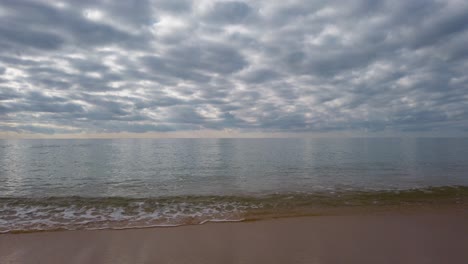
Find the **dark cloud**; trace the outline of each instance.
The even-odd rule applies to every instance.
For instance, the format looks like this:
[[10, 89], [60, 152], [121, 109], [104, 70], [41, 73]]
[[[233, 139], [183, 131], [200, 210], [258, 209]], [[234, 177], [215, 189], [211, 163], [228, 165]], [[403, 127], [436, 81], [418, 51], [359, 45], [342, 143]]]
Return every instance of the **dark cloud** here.
[[4, 0], [0, 4], [0, 131], [54, 134], [58, 133], [163, 132], [204, 129], [276, 132], [314, 132], [357, 131], [403, 133], [417, 133], [433, 131], [464, 134], [468, 129], [468, 47], [468, 4], [458, 0], [373, 1], [367, 0], [345, 1], [180, 1], [158, 0], [104, 1], [66, 1], [62, 3], [47, 0], [23, 1]]
[[149, 73], [158, 76], [162, 78], [173, 78], [191, 81], [199, 82], [201, 83], [210, 81], [210, 77], [204, 74], [199, 72], [198, 69], [187, 69], [183, 67], [182, 68], [178, 67], [184, 64], [184, 57], [178, 57], [175, 60], [171, 59], [166, 60], [163, 58], [156, 56], [145, 56], [141, 58], [142, 63], [149, 69]]
[[267, 69], [260, 69], [248, 73], [244, 78], [245, 81], [249, 83], [262, 83], [277, 79], [280, 77], [279, 74], [274, 71]]
[[245, 2], [230, 1], [226, 2], [215, 2], [212, 8], [207, 15], [209, 21], [216, 24], [218, 23], [225, 24], [223, 23], [230, 24], [235, 24], [244, 22], [249, 15], [252, 11], [248, 4], [245, 3]]
[[412, 44], [416, 47], [421, 47], [425, 46], [432, 45], [440, 41], [442, 42], [446, 41], [451, 37], [458, 33], [466, 30], [468, 22], [468, 16], [466, 15], [468, 11], [468, 7], [465, 6], [439, 16], [436, 15], [427, 21], [422, 26], [420, 31], [416, 32], [412, 40]]
[[[124, 45], [128, 48], [134, 45], [139, 45], [138, 41], [141, 41], [141, 37], [132, 32], [128, 32], [100, 21], [90, 19], [93, 15], [98, 16], [98, 9], [86, 8], [79, 6], [73, 6], [60, 8], [53, 6], [53, 2], [49, 3], [41, 3], [38, 1], [5, 1], [1, 3], [5, 14], [0, 17], [0, 32], [3, 36], [0, 41], [5, 49], [10, 49], [19, 52], [24, 52], [29, 48], [33, 48], [45, 50], [56, 50], [67, 44], [71, 46], [86, 47], [107, 45], [111, 44]], [[142, 4], [137, 4], [138, 0], [133, 4], [128, 3], [124, 5], [117, 3], [111, 7], [119, 5], [117, 10], [110, 10], [116, 13], [112, 15], [129, 18], [121, 15], [134, 9], [136, 14], [135, 17], [144, 16], [144, 12], [136, 12], [143, 10], [148, 13], [148, 8], [137, 8]]]
[[159, 10], [163, 10], [167, 12], [173, 13], [177, 15], [179, 14], [183, 14], [188, 12], [191, 11], [192, 7], [192, 2], [189, 0], [181, 0], [177, 1], [169, 0], [158, 0], [153, 3], [154, 7], [154, 9]]
[[100, 73], [109, 71], [109, 67], [102, 64], [101, 62], [92, 60], [80, 59], [72, 59], [68, 61], [72, 64], [72, 67], [82, 72], [100, 72]]
[[177, 79], [202, 83], [209, 83], [212, 73], [223, 74], [230, 74], [238, 71], [245, 67], [247, 62], [236, 50], [227, 46], [223, 46], [210, 43], [198, 43], [198, 45], [190, 46], [181, 46], [174, 48], [170, 48], [165, 56], [144, 56], [140, 58], [142, 64], [148, 68], [150, 74], [163, 79], [166, 78]]
[[178, 47], [170, 49], [168, 53], [169, 56], [174, 59], [174, 66], [181, 68], [183, 66], [205, 71], [209, 73], [230, 74], [238, 71], [245, 67], [247, 63], [243, 56], [238, 51], [227, 44], [207, 43], [200, 42], [195, 45]]
[[0, 86], [0, 101], [6, 101], [15, 99], [21, 97], [21, 94], [5, 86]]
[[12, 93], [10, 90], [10, 94], [6, 94], [10, 98], [4, 98], [3, 106], [5, 107], [5, 112], [10, 113], [24, 112], [45, 113], [78, 113], [84, 111], [84, 108], [79, 104], [74, 103], [69, 101], [67, 98], [55, 96], [48, 96], [41, 93], [37, 91], [33, 91], [26, 94]]
[[4, 50], [10, 50], [21, 49], [29, 47], [46, 50], [55, 50], [61, 47], [65, 41], [63, 38], [56, 34], [45, 32], [40, 32], [28, 29], [19, 29], [13, 24], [5, 23], [0, 26], [0, 34], [2, 35], [2, 39], [0, 43], [0, 47]]

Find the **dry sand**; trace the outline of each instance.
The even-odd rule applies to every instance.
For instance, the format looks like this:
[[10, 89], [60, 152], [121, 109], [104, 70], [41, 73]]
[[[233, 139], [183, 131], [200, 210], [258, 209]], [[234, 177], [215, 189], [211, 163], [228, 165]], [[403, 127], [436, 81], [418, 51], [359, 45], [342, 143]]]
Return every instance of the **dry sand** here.
[[47, 232], [24, 234], [0, 234], [0, 263], [129, 263], [204, 263], [397, 263], [468, 263], [468, 210], [458, 208], [407, 213], [395, 212], [367, 214], [286, 218], [251, 222], [211, 224], [170, 228], [156, 228], [125, 230], [76, 231]]

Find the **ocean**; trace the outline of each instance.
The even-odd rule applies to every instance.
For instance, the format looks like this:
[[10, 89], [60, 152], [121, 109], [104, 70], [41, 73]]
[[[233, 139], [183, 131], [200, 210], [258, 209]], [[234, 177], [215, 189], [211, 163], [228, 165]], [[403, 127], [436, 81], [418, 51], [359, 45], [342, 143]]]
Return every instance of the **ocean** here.
[[50, 230], [115, 229], [196, 224], [220, 221], [240, 221], [282, 216], [319, 214], [326, 209], [362, 206], [398, 206], [406, 204], [418, 206], [442, 201], [446, 203], [466, 203], [468, 198], [468, 138], [334, 138], [306, 139], [292, 138], [288, 139], [82, 139], [0, 140], [0, 232], [28, 232]]

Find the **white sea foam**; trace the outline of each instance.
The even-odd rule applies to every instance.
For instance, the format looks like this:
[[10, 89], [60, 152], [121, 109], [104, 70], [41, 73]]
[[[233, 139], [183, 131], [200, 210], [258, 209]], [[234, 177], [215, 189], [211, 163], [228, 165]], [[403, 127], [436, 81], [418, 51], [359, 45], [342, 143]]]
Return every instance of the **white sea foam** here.
[[126, 207], [102, 204], [98, 204], [94, 206], [72, 204], [67, 206], [59, 205], [35, 205], [8, 203], [1, 206], [2, 210], [0, 213], [0, 232], [21, 231], [29, 231], [63, 229], [72, 230], [78, 229], [135, 228], [154, 226], [176, 226], [186, 224], [200, 224], [210, 221], [227, 221], [243, 212], [249, 207], [235, 202], [228, 203], [228, 202], [199, 203], [187, 202], [171, 202], [164, 204], [157, 203], [149, 204], [141, 201], [127, 204]]
[[88, 198], [76, 197], [34, 198], [0, 198], [0, 232], [52, 230], [61, 229], [73, 230], [82, 229], [111, 229], [137, 228], [159, 226], [174, 226], [192, 224], [201, 224], [211, 222], [240, 221], [248, 217], [256, 216], [260, 217], [271, 214], [284, 213], [320, 206], [392, 205], [401, 204], [421, 204], [425, 201], [432, 203], [437, 199], [455, 203], [463, 203], [467, 201], [468, 187], [452, 186], [434, 187], [424, 189], [394, 190], [371, 192], [337, 191], [330, 195], [329, 191], [314, 193], [292, 193], [265, 195], [253, 197], [211, 196], [185, 196], [150, 198], [128, 198], [118, 197]]

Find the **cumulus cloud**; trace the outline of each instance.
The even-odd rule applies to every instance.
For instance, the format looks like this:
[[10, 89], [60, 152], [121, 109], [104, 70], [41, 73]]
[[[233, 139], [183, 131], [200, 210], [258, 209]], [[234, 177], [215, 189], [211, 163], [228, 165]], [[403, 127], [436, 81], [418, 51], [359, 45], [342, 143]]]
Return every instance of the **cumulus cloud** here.
[[468, 3], [459, 0], [371, 1], [171, 1], [167, 0], [103, 1], [21, 1], [5, 0], [0, 3], [0, 130], [22, 133], [56, 133], [174, 132], [200, 130], [309, 133], [341, 131], [392, 132], [414, 132], [463, 133], [468, 131], [468, 25]]

